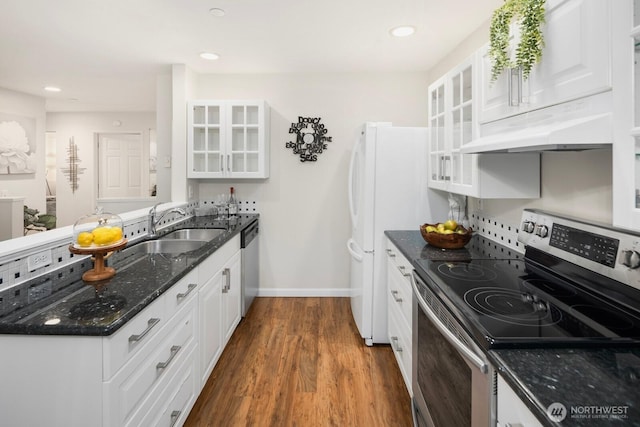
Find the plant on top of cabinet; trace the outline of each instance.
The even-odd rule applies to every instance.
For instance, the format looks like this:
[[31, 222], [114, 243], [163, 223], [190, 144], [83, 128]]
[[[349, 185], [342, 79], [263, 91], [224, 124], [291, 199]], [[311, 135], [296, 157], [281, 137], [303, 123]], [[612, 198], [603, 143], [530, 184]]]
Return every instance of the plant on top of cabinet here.
[[[544, 38], [540, 27], [545, 21], [545, 0], [506, 0], [504, 5], [494, 11], [490, 26], [490, 47], [489, 54], [492, 61], [492, 72], [491, 79], [493, 83], [504, 70], [508, 68], [521, 67], [523, 75], [523, 79], [527, 79], [534, 64], [538, 62], [541, 58], [544, 45]], [[509, 58], [508, 49], [510, 41], [510, 31], [515, 20], [520, 30], [520, 39], [515, 51], [515, 59]]]
[[269, 105], [263, 100], [243, 101], [200, 100], [188, 102], [188, 169], [187, 174], [189, 178], [269, 178]]

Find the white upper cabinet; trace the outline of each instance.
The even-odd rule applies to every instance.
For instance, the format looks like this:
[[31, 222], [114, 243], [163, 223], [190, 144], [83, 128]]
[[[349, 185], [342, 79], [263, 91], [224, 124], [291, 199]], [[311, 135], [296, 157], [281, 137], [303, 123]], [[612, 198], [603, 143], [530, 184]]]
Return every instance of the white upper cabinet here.
[[613, 153], [613, 225], [632, 229], [640, 230], [640, 63], [640, 0], [616, 0], [613, 12], [614, 27], [613, 42], [613, 59], [614, 63], [613, 74], [614, 136]]
[[461, 149], [474, 140], [477, 136], [478, 125], [477, 120], [478, 80], [477, 67], [479, 54], [475, 53], [429, 86], [429, 123], [428, 184], [431, 188], [479, 198], [539, 198], [539, 154], [497, 154], [483, 155], [462, 153]]
[[[618, 0], [546, 0], [546, 22], [543, 27], [545, 45], [540, 62], [534, 66], [527, 81], [523, 78], [519, 70], [505, 70], [496, 81], [491, 82], [491, 64], [488, 54], [488, 45], [481, 50], [481, 84], [479, 108], [479, 118], [481, 123], [485, 123], [533, 110], [573, 100], [606, 91], [611, 89], [612, 57], [612, 22], [611, 17], [613, 4]], [[513, 34], [510, 51], [514, 51], [518, 41], [518, 30], [513, 26]]]
[[269, 178], [269, 107], [265, 101], [212, 101], [191, 101], [188, 105], [188, 178]]

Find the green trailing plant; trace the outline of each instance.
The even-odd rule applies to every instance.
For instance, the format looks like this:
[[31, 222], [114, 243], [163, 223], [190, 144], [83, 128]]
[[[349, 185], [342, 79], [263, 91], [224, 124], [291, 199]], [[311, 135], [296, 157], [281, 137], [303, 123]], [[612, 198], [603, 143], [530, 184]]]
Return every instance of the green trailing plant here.
[[[491, 80], [495, 81], [504, 69], [520, 67], [524, 78], [527, 79], [534, 65], [541, 59], [544, 40], [541, 27], [545, 20], [545, 0], [505, 0], [504, 4], [493, 12], [490, 27], [490, 44], [489, 55], [492, 62]], [[511, 22], [517, 22], [520, 30], [520, 40], [516, 48], [514, 60], [510, 58], [508, 52]]]

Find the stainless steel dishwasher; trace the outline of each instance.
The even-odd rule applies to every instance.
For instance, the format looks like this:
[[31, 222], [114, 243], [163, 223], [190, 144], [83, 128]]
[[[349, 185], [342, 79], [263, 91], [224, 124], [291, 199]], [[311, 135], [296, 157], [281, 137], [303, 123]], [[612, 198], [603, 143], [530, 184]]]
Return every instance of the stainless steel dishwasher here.
[[242, 317], [244, 317], [258, 292], [259, 284], [259, 222], [257, 219], [241, 232], [241, 260], [242, 266], [241, 281], [242, 303]]

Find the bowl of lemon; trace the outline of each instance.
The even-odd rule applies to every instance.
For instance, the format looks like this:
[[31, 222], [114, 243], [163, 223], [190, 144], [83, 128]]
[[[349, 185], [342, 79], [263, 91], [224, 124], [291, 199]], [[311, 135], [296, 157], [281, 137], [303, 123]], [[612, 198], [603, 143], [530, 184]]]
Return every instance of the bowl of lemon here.
[[455, 220], [450, 219], [442, 223], [430, 224], [424, 224], [420, 226], [420, 231], [424, 240], [432, 246], [443, 249], [459, 249], [465, 246], [471, 239], [473, 231], [471, 228], [466, 228], [455, 221]]

